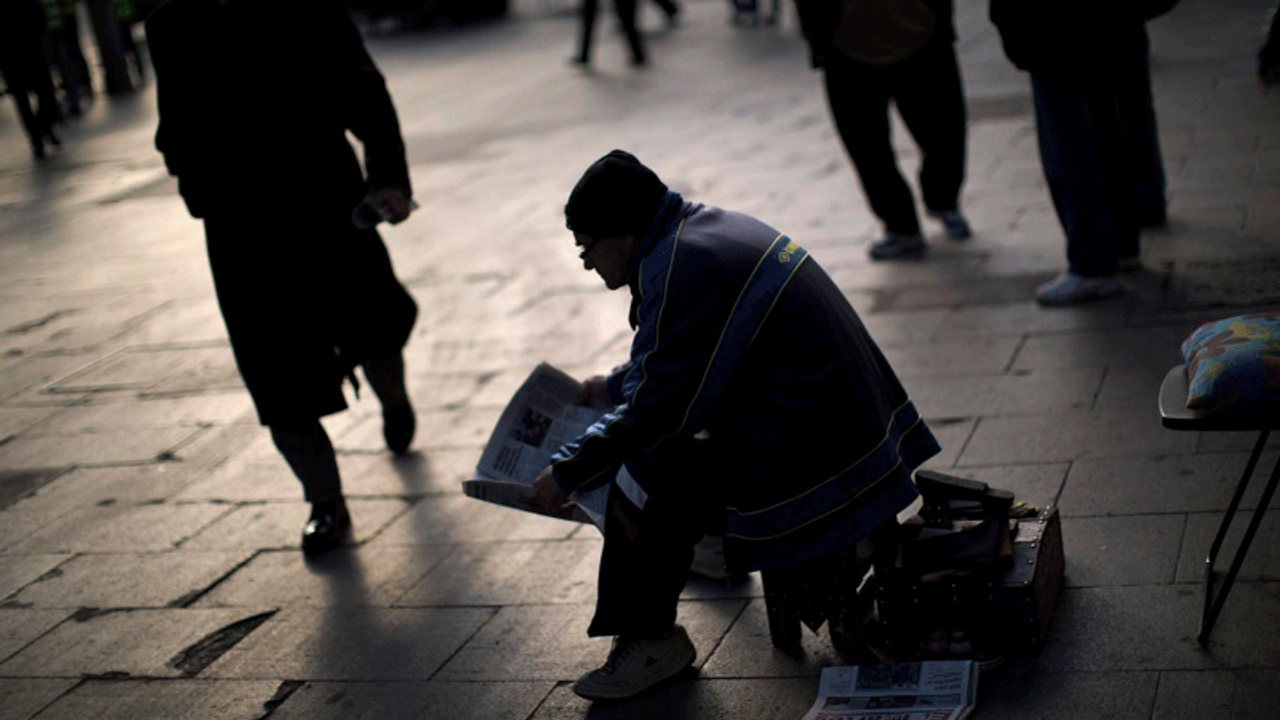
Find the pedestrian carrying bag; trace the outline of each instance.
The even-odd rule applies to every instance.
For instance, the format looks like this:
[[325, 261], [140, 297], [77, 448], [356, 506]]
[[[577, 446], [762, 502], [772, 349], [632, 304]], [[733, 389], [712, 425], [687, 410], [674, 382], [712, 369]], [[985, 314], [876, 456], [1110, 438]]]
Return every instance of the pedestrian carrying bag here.
[[875, 65], [891, 65], [903, 61], [921, 49], [932, 34], [937, 23], [937, 15], [921, 0], [840, 0], [840, 12], [832, 40], [832, 47], [854, 61]]

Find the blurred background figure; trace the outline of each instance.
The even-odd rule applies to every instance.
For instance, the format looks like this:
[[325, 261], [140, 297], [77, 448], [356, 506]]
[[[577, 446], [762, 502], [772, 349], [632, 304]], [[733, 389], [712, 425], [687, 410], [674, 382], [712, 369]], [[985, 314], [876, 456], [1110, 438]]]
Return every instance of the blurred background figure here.
[[[53, 131], [53, 126], [61, 117], [45, 50], [46, 15], [40, 0], [5, 0], [0, 16], [0, 69], [9, 92], [13, 97], [35, 157], [42, 160], [45, 156], [45, 143], [61, 145]], [[35, 108], [31, 102], [32, 94], [36, 99]]]
[[1272, 9], [1268, 23], [1268, 29], [1265, 41], [1258, 53], [1258, 74], [1261, 81], [1264, 85], [1271, 85], [1280, 79], [1280, 6]]
[[839, 134], [855, 168], [870, 207], [883, 224], [885, 233], [869, 247], [872, 260], [921, 257], [926, 248], [912, 191], [899, 169], [891, 135], [890, 102], [894, 105], [921, 151], [919, 182], [926, 211], [942, 222], [949, 238], [962, 241], [972, 233], [959, 208], [959, 194], [965, 177], [967, 120], [962, 83], [955, 51], [952, 0], [868, 0], [850, 5], [839, 0], [796, 0], [802, 28], [810, 47], [813, 66], [824, 70], [828, 103]]
[[76, 0], [42, 0], [47, 19], [49, 55], [57, 72], [58, 86], [62, 92], [63, 107], [69, 115], [78, 116], [82, 113], [81, 100], [92, 99], [93, 91], [89, 69], [80, 42]]
[[[614, 5], [621, 28], [631, 51], [631, 63], [634, 68], [646, 65], [647, 57], [644, 43], [637, 26], [637, 0], [614, 0]], [[582, 21], [579, 48], [579, 52], [571, 60], [576, 64], [589, 67], [595, 22], [598, 11], [599, 0], [583, 0], [582, 11]]]
[[126, 58], [132, 66], [135, 77], [139, 84], [145, 83], [146, 75], [145, 68], [146, 64], [141, 50], [134, 36], [134, 26], [138, 19], [138, 8], [135, 0], [113, 0], [113, 8], [120, 38], [122, 49]]

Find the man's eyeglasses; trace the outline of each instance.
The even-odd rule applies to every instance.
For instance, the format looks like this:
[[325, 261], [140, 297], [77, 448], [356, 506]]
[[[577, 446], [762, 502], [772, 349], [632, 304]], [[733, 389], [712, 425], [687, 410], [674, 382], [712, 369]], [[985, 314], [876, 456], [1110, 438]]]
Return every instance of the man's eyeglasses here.
[[585, 261], [590, 253], [594, 248], [603, 238], [597, 237], [581, 247], [579, 254], [579, 259]]

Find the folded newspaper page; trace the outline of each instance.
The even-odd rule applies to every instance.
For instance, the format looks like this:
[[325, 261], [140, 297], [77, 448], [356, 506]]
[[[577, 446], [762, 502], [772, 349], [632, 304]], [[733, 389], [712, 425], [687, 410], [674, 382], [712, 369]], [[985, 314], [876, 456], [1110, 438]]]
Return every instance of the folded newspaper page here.
[[[463, 491], [467, 496], [505, 506], [542, 514], [548, 514], [533, 504], [533, 482], [559, 447], [583, 434], [603, 414], [599, 408], [586, 407], [575, 404], [582, 386], [577, 380], [549, 364], [541, 363], [532, 372], [504, 410], [480, 459], [474, 478], [463, 482]], [[590, 491], [572, 493], [570, 499], [576, 504], [572, 511], [552, 517], [594, 523], [602, 532], [609, 491], [616, 484], [637, 506], [644, 506], [644, 492], [622, 467], [615, 480]]]
[[818, 700], [802, 720], [962, 720], [972, 714], [976, 701], [978, 667], [974, 662], [957, 660], [856, 666], [829, 667], [822, 670]]

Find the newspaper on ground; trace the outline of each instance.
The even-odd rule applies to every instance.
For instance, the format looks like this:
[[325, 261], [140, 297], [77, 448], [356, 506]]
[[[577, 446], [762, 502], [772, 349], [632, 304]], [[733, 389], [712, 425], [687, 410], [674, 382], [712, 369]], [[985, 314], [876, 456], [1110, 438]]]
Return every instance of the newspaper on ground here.
[[978, 667], [972, 660], [957, 660], [853, 666], [828, 667], [822, 670], [818, 699], [802, 720], [962, 720], [972, 714], [976, 701]]
[[[504, 410], [482, 454], [474, 478], [463, 482], [463, 491], [467, 496], [505, 506], [545, 515], [545, 511], [533, 504], [533, 483], [558, 448], [581, 435], [602, 416], [602, 409], [577, 405], [581, 383], [562, 371], [546, 363], [541, 363], [531, 373]], [[592, 490], [572, 493], [569, 498], [576, 504], [572, 510], [552, 517], [593, 523], [603, 532], [605, 511], [610, 490], [616, 484], [637, 506], [644, 506], [644, 492], [622, 467], [614, 480]]]

